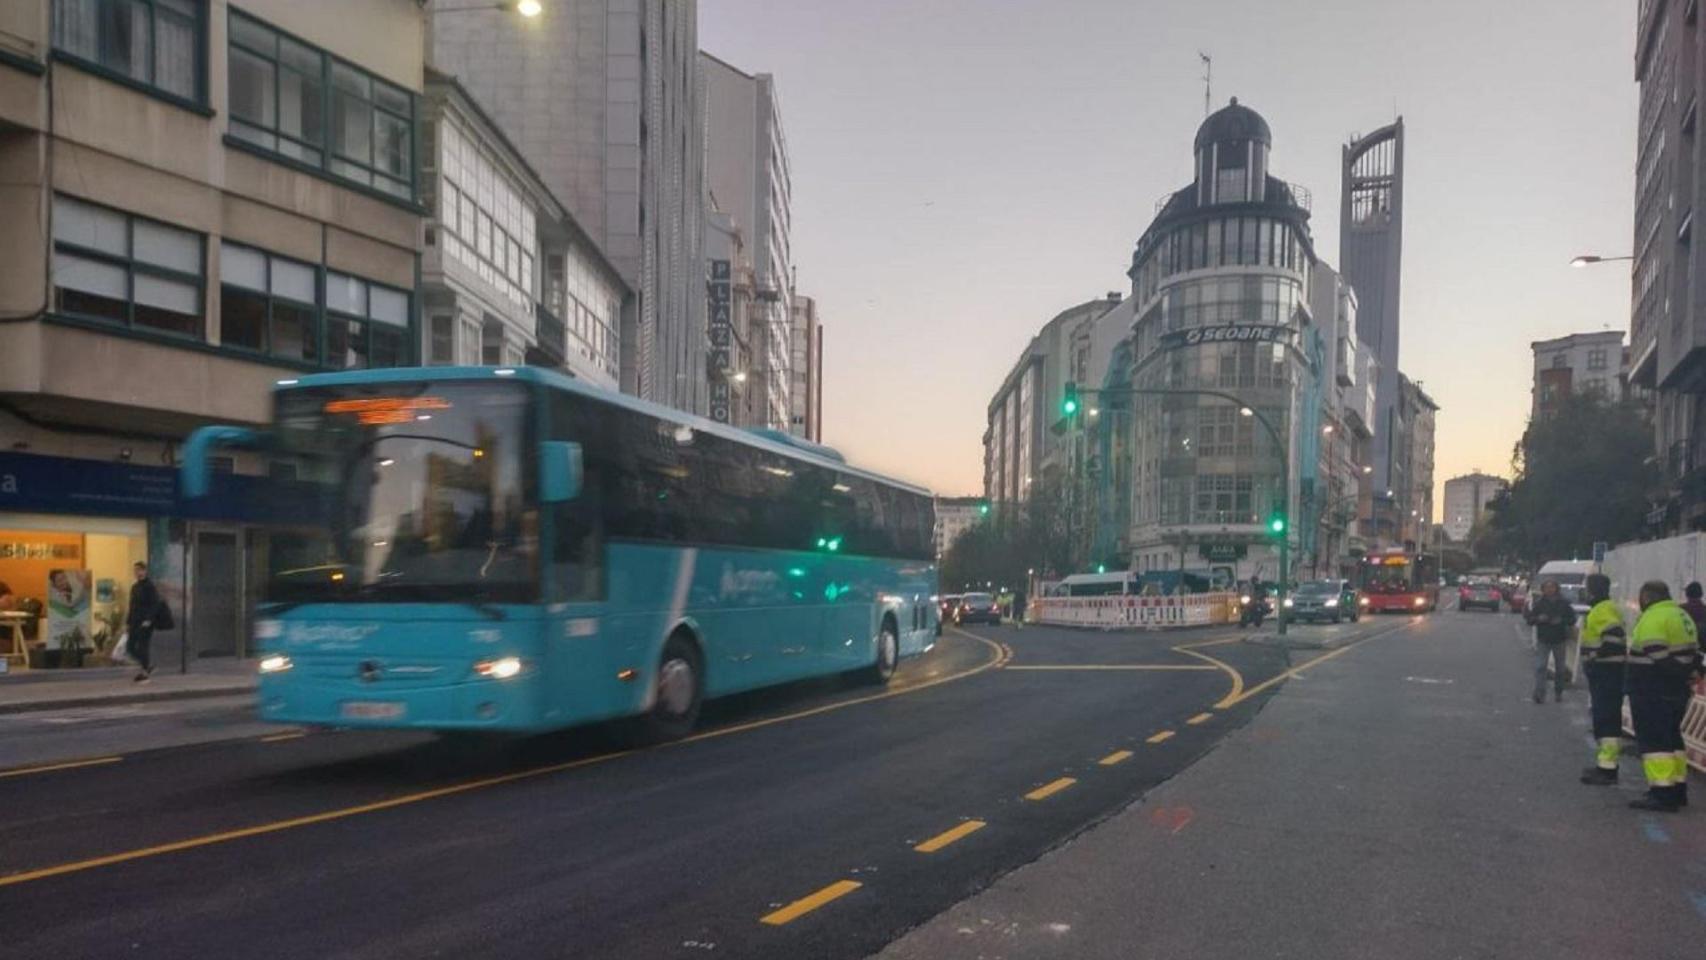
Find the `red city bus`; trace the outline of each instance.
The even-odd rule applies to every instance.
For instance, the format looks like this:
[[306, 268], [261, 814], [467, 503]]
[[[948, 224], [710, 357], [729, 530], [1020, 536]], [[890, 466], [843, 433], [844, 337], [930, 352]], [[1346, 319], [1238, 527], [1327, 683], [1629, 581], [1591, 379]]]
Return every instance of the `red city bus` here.
[[1438, 601], [1438, 560], [1431, 555], [1395, 548], [1371, 553], [1363, 559], [1360, 578], [1364, 609], [1373, 613], [1389, 612], [1412, 613], [1430, 612], [1436, 609]]

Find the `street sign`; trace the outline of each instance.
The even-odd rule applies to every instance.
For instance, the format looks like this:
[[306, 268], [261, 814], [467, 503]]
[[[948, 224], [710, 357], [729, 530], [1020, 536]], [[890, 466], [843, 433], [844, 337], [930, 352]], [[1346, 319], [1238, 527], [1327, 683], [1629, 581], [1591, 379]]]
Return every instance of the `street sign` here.
[[1604, 563], [1608, 546], [1607, 542], [1601, 541], [1595, 541], [1592, 546], [1592, 559], [1594, 564], [1601, 565]]
[[1230, 324], [1204, 327], [1196, 327], [1164, 333], [1158, 338], [1161, 349], [1169, 349], [1213, 343], [1290, 343], [1295, 331], [1287, 326], [1256, 324]]
[[1199, 554], [1205, 560], [1212, 562], [1233, 562], [1246, 558], [1248, 551], [1248, 545], [1244, 543], [1222, 542], [1207, 542], [1199, 544]]

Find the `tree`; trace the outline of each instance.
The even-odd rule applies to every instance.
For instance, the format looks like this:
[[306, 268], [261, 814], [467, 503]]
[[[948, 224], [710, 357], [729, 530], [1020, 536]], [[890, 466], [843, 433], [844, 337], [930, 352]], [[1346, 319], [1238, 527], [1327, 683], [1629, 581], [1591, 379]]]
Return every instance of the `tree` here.
[[1634, 402], [1611, 403], [1596, 394], [1574, 394], [1566, 398], [1552, 418], [1531, 421], [1512, 455], [1516, 478], [1509, 489], [1489, 503], [1490, 516], [1485, 533], [1476, 543], [1477, 558], [1494, 555], [1534, 565], [1552, 559], [1589, 557], [1594, 541], [1615, 543], [1640, 537], [1649, 505], [1647, 494], [1658, 485], [1659, 476], [1652, 446], [1652, 431], [1643, 408]]
[[1027, 583], [1028, 572], [1072, 573], [1072, 543], [1065, 494], [1051, 482], [1034, 484], [1026, 501], [995, 504], [990, 515], [960, 536], [941, 559], [940, 579], [943, 591], [958, 591], [967, 585], [1021, 588]]

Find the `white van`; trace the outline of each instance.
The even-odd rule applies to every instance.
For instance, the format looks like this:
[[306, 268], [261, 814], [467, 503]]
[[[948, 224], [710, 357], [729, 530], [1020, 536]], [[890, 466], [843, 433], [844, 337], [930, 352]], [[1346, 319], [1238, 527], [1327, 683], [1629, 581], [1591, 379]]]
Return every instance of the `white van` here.
[[1531, 602], [1538, 597], [1543, 582], [1550, 579], [1557, 582], [1564, 597], [1569, 600], [1579, 617], [1585, 615], [1591, 607], [1586, 601], [1585, 586], [1586, 577], [1595, 571], [1592, 561], [1572, 560], [1555, 560], [1544, 563], [1529, 581]]

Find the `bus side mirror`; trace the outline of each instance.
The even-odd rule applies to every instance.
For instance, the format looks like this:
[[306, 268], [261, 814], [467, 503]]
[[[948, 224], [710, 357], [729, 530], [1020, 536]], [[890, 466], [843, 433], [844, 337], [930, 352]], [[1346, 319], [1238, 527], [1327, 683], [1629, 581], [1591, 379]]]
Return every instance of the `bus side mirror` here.
[[234, 447], [255, 447], [261, 443], [264, 434], [251, 428], [235, 426], [207, 426], [192, 431], [185, 444], [180, 472], [181, 494], [186, 499], [198, 499], [207, 495], [210, 479], [209, 458], [216, 449]]
[[546, 441], [541, 443], [540, 456], [540, 501], [546, 503], [564, 503], [575, 499], [581, 494], [583, 479], [583, 462], [581, 446], [577, 443], [565, 441]]

